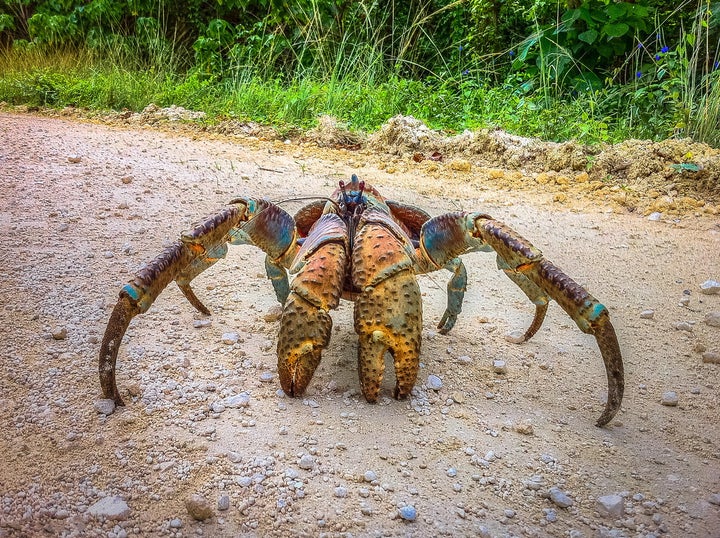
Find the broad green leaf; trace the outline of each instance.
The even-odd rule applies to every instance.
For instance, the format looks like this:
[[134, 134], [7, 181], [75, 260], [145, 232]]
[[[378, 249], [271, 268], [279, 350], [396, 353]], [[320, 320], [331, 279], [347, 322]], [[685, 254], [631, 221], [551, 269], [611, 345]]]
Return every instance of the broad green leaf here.
[[604, 26], [602, 30], [604, 34], [611, 38], [621, 37], [625, 35], [629, 30], [629, 26], [625, 23], [609, 23]]
[[578, 39], [587, 43], [590, 44], [594, 43], [597, 38], [599, 34], [596, 30], [590, 29], [578, 35]]
[[627, 12], [627, 4], [623, 3], [617, 3], [615, 4], [611, 4], [606, 7], [605, 11], [610, 18], [610, 20], [617, 20], [625, 16]]

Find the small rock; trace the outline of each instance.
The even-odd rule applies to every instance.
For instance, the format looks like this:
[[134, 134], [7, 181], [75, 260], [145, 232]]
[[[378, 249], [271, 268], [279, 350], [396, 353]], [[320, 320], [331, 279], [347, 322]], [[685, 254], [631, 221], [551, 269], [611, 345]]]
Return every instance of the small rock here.
[[364, 473], [364, 480], [367, 482], [372, 482], [378, 480], [378, 476], [377, 475], [374, 471], [370, 470], [369, 470]]
[[720, 327], [720, 311], [714, 311], [706, 314], [704, 320], [707, 325], [713, 327]]
[[177, 518], [173, 518], [175, 519], [170, 520], [169, 524], [170, 528], [177, 529], [183, 528], [182, 527], [182, 523], [181, 519]]
[[115, 403], [113, 399], [101, 399], [94, 402], [94, 407], [97, 412], [104, 415], [111, 415], [114, 411], [115, 407]]
[[232, 345], [238, 342], [240, 338], [239, 334], [236, 332], [228, 332], [222, 334], [222, 338], [221, 339], [222, 343], [228, 345]]
[[613, 495], [608, 495], [599, 497], [596, 502], [596, 509], [602, 517], [607, 517], [611, 519], [620, 519], [624, 514], [624, 499], [619, 495], [611, 494]]
[[645, 309], [647, 310], [643, 310], [640, 314], [640, 318], [643, 319], [653, 319], [654, 317], [654, 310], [650, 309]]
[[714, 493], [709, 496], [707, 500], [710, 503], [717, 506], [720, 506], [720, 493]]
[[432, 374], [427, 377], [426, 385], [429, 389], [434, 390], [440, 390], [441, 387], [442, 389], [442, 380], [437, 376]]
[[549, 489], [550, 500], [556, 505], [562, 508], [566, 508], [573, 505], [573, 500], [566, 494], [561, 490], [555, 487]]
[[248, 407], [250, 399], [249, 393], [244, 392], [236, 395], [229, 396], [222, 400], [222, 403], [225, 407], [232, 408]]
[[274, 381], [274, 374], [271, 372], [263, 372], [260, 376], [259, 380], [263, 383], [270, 383]]
[[193, 320], [193, 327], [196, 328], [201, 328], [210, 326], [212, 324], [212, 320], [210, 319], [201, 319], [197, 320]]
[[509, 519], [511, 519], [515, 517], [516, 513], [514, 510], [510, 509], [505, 509], [503, 512], [504, 516]]
[[678, 394], [674, 391], [668, 391], [663, 393], [661, 399], [661, 404], [667, 406], [677, 406], [678, 402]]
[[455, 171], [470, 172], [472, 168], [472, 164], [468, 161], [464, 159], [455, 159], [449, 163], [449, 167]]
[[298, 462], [298, 466], [302, 469], [307, 470], [312, 470], [315, 465], [315, 458], [311, 455], [306, 453], [301, 456]]
[[518, 329], [507, 332], [504, 336], [506, 341], [511, 343], [520, 344], [525, 341], [525, 335], [524, 337], [525, 332], [521, 329]]
[[89, 507], [87, 511], [90, 515], [97, 517], [103, 517], [112, 520], [126, 520], [131, 512], [127, 504], [121, 497], [115, 496], [110, 497], [104, 497]]
[[77, 155], [69, 155], [67, 158], [68, 162], [71, 163], [75, 164], [80, 163], [82, 159], [81, 156]]
[[399, 509], [399, 514], [400, 518], [406, 521], [415, 521], [417, 517], [417, 511], [414, 506], [410, 505], [406, 505]]
[[63, 326], [61, 327], [57, 327], [53, 329], [51, 334], [52, 334], [53, 339], [58, 340], [64, 340], [67, 336], [67, 328]]
[[209, 502], [204, 496], [197, 494], [193, 494], [185, 500], [185, 507], [192, 518], [198, 521], [204, 521], [212, 517], [214, 514]]
[[348, 491], [346, 487], [340, 486], [335, 488], [334, 492], [334, 496], [338, 498], [343, 498], [347, 497], [348, 493]]
[[521, 434], [524, 435], [533, 435], [534, 431], [533, 427], [531, 423], [523, 423], [519, 424], [517, 424], [514, 428], [516, 432]]
[[455, 391], [457, 392], [453, 392], [450, 396], [452, 400], [456, 403], [461, 404], [465, 403], [466, 399], [465, 400], [465, 395], [461, 392]]
[[452, 467], [451, 467], [447, 469], [446, 474], [449, 477], [453, 477], [457, 476], [457, 472], [456, 468]]
[[267, 313], [263, 316], [264, 322], [273, 322], [277, 321], [281, 318], [283, 313], [283, 309], [282, 305], [277, 304], [270, 308]]
[[692, 332], [693, 331], [693, 327], [690, 323], [686, 322], [679, 322], [674, 325], [674, 329], [681, 331]]
[[503, 375], [507, 373], [507, 369], [506, 362], [503, 360], [494, 360], [493, 363], [493, 371], [497, 374], [501, 374]]
[[225, 511], [229, 509], [230, 505], [230, 499], [229, 495], [223, 494], [218, 499], [217, 507], [219, 511]]
[[662, 213], [658, 212], [653, 212], [646, 218], [651, 221], [660, 221], [662, 218]]
[[134, 179], [133, 176], [125, 176], [121, 178], [121, 182], [124, 184], [128, 184], [132, 183], [133, 179]]
[[704, 363], [715, 364], [720, 364], [720, 353], [711, 351], [707, 351], [702, 354], [702, 359]]
[[720, 282], [713, 280], [707, 280], [700, 285], [701, 293], [709, 295], [712, 294], [716, 294], [720, 293]]

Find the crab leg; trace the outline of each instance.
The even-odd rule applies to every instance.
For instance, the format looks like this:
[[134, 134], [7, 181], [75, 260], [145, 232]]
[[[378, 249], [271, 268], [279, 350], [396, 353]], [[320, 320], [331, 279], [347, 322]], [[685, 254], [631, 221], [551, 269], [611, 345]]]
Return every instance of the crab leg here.
[[498, 264], [536, 305], [535, 317], [524, 338], [529, 338], [540, 326], [544, 318], [547, 299], [554, 299], [568, 314], [583, 332], [594, 335], [605, 365], [608, 388], [608, 396], [605, 409], [597, 421], [598, 426], [606, 425], [615, 415], [621, 406], [624, 389], [624, 370], [620, 348], [606, 308], [584, 289], [549, 261], [544, 259], [540, 251], [510, 228], [483, 213], [449, 213], [435, 218], [425, 223], [421, 233], [420, 250], [425, 258], [424, 263], [432, 263], [438, 269], [461, 253], [479, 250], [485, 251], [494, 250], [499, 258]]
[[186, 298], [202, 313], [209, 314], [208, 310], [196, 296], [190, 286], [192, 279], [226, 255], [228, 242], [232, 244], [251, 244], [262, 248], [277, 264], [294, 255], [295, 241], [293, 220], [286, 212], [267, 201], [248, 199], [232, 200], [231, 205], [181, 235], [181, 239], [175, 242], [137, 272], [134, 279], [122, 288], [103, 337], [99, 357], [99, 375], [104, 397], [113, 399], [117, 405], [125, 405], [116, 386], [116, 364], [119, 347], [132, 317], [147, 311], [155, 300], [170, 282], [175, 280]]

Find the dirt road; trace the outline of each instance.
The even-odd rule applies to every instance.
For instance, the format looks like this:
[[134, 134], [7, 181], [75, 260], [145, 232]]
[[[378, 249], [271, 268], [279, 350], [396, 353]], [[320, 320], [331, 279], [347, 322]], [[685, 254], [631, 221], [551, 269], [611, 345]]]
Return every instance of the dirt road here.
[[[576, 193], [563, 197], [549, 184], [512, 189], [513, 172], [491, 172], [480, 166], [416, 163], [410, 158], [261, 141], [0, 113], [0, 228], [4, 253], [0, 285], [0, 537], [21, 536], [572, 536], [720, 536], [720, 363], [720, 329], [704, 321], [720, 310], [720, 295], [701, 295], [699, 286], [708, 279], [720, 280], [720, 219], [711, 212], [691, 211], [654, 220]], [[388, 374], [378, 405], [367, 404], [359, 393], [351, 304], [343, 302], [334, 316], [333, 340], [304, 398], [290, 399], [279, 392], [276, 367], [277, 305], [258, 250], [242, 246], [197, 279], [194, 289], [213, 313], [210, 319], [196, 313], [173, 284], [130, 328], [119, 355], [118, 382], [128, 405], [107, 416], [96, 409], [101, 393], [96, 371], [99, 342], [121, 285], [181, 231], [241, 193], [275, 199], [329, 193], [354, 171], [392, 199], [416, 204], [434, 215], [457, 209], [484, 210], [517, 230], [609, 307], [625, 358], [626, 390], [622, 410], [607, 428], [594, 427], [605, 399], [605, 374], [597, 347], [554, 303], [543, 328], [530, 342], [516, 346], [505, 339], [507, 333], [528, 326], [534, 310], [519, 290], [497, 270], [492, 255], [477, 253], [464, 258], [470, 274], [464, 310], [451, 334], [443, 337], [434, 329], [444, 309], [447, 273], [420, 277], [425, 303], [422, 368], [412, 400], [392, 400], [393, 375]], [[205, 522], [194, 521], [184, 503], [192, 494], [203, 496], [213, 514]], [[660, 403], [666, 392], [676, 392], [677, 405]], [[427, 387], [430, 374], [442, 381], [438, 391]], [[190, 510], [202, 512], [202, 499]]]

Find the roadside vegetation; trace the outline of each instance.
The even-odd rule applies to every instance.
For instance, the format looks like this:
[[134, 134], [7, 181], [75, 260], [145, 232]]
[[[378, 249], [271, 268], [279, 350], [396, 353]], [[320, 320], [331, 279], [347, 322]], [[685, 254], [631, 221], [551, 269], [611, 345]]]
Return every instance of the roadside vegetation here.
[[496, 126], [516, 134], [554, 140], [574, 139], [584, 143], [615, 142], [628, 138], [688, 137], [720, 147], [720, 3], [707, 0], [528, 0], [415, 0], [397, 1], [301, 0], [293, 3], [276, 0], [198, 0], [190, 2], [95, 0], [0, 0], [0, 102], [33, 107], [84, 107], [99, 110], [141, 110], [150, 103], [206, 111], [209, 121], [225, 118], [256, 121], [285, 130], [312, 128], [321, 114], [331, 115], [356, 130], [373, 131], [394, 114], [414, 115], [432, 127], [450, 132]]

